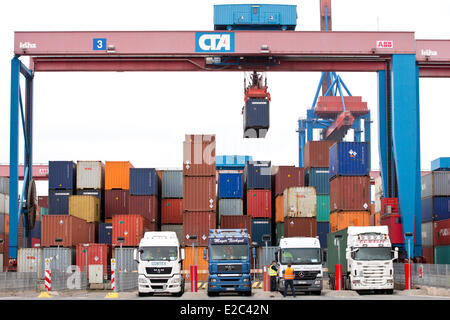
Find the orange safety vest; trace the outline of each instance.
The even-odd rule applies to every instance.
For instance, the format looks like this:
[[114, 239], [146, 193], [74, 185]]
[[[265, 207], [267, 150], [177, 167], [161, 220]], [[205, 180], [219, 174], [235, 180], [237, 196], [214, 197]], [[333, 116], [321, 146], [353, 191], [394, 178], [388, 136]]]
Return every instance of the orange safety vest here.
[[287, 280], [293, 280], [295, 276], [293, 270], [293, 269], [288, 267], [288, 268], [285, 269], [284, 275], [284, 279]]

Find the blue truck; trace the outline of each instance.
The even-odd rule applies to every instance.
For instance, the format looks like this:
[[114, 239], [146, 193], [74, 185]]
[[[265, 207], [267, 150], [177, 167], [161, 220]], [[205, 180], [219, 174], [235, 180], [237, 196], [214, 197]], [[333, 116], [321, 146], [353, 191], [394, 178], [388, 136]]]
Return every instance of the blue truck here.
[[244, 295], [251, 296], [252, 292], [250, 257], [250, 238], [247, 229], [209, 229], [209, 242], [208, 247], [204, 251], [204, 260], [208, 259], [208, 266], [209, 272], [207, 292], [209, 296], [215, 296], [222, 292], [236, 292]]

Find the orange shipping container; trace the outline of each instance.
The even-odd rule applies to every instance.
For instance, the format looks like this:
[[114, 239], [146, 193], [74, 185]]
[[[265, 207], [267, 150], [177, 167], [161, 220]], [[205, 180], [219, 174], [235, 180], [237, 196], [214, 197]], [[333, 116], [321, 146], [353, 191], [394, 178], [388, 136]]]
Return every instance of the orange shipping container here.
[[137, 247], [143, 237], [145, 232], [150, 231], [157, 231], [150, 228], [156, 224], [150, 224], [150, 222], [141, 215], [117, 215], [112, 218], [112, 246], [120, 246], [120, 244], [117, 239], [118, 237], [122, 237], [125, 239], [121, 246], [127, 247]]
[[335, 232], [346, 228], [349, 226], [370, 226], [370, 211], [342, 211], [340, 212], [334, 212], [330, 214], [330, 233]]
[[380, 226], [381, 224], [381, 213], [379, 212], [380, 213], [376, 213], [375, 216], [375, 226]]
[[129, 190], [129, 169], [135, 167], [128, 161], [105, 161], [105, 189], [107, 190], [118, 189]]
[[[65, 247], [73, 247], [81, 243], [90, 243], [95, 242], [96, 238], [95, 235], [97, 227], [95, 223], [88, 223], [84, 220], [70, 215], [46, 215], [42, 216], [41, 229], [41, 246], [44, 247], [58, 246]], [[61, 242], [57, 242], [56, 239], [61, 239]]]
[[[208, 281], [208, 260], [205, 260], [203, 254], [205, 247], [199, 247], [195, 246], [195, 264], [197, 267], [197, 277], [198, 281]], [[193, 259], [194, 255], [193, 252], [193, 248], [190, 246], [184, 248], [185, 252], [185, 260], [183, 260], [183, 274], [188, 284], [191, 278], [190, 272], [190, 268], [193, 264]]]
[[275, 198], [275, 222], [278, 223], [284, 222], [284, 200], [283, 195], [280, 195]]

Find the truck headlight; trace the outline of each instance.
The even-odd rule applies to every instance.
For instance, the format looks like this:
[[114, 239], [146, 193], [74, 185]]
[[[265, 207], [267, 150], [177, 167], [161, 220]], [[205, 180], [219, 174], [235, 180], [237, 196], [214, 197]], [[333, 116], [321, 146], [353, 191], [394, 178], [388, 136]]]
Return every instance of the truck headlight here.
[[244, 278], [243, 280], [244, 282], [248, 282], [250, 280], [248, 278]]
[[212, 284], [213, 283], [217, 281], [217, 279], [213, 278], [211, 280]]
[[139, 278], [138, 281], [140, 284], [146, 284], [147, 283], [147, 279], [143, 278]]
[[316, 279], [315, 282], [316, 286], [317, 285], [321, 284], [321, 279]]
[[181, 282], [181, 278], [176, 277], [174, 278], [173, 279], [173, 283], [177, 284]]

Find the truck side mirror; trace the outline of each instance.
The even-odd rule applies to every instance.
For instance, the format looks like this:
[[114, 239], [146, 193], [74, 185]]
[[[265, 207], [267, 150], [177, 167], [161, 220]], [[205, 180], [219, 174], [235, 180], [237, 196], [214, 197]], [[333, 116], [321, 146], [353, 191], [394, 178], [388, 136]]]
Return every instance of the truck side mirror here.
[[203, 259], [206, 260], [207, 260], [207, 248], [205, 248], [203, 252]]
[[350, 248], [346, 248], [346, 259], [351, 259], [351, 253]]
[[395, 247], [394, 251], [394, 255], [393, 260], [397, 260], [398, 258], [398, 251], [399, 251], [398, 247]]
[[184, 260], [185, 258], [185, 252], [184, 248], [181, 248], [181, 260]]
[[137, 262], [138, 262], [138, 253], [137, 249], [134, 249], [133, 252], [133, 260]]

